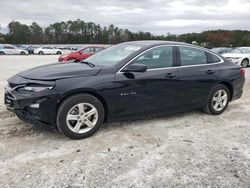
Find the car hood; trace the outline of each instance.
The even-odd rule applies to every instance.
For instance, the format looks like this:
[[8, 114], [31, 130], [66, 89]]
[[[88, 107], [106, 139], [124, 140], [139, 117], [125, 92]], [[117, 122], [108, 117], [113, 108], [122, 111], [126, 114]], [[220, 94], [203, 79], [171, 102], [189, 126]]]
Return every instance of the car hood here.
[[101, 69], [100, 68], [90, 67], [88, 65], [80, 63], [53, 63], [55, 64], [51, 64], [34, 68], [21, 72], [18, 75], [24, 78], [26, 78], [34, 80], [43, 80], [45, 81], [50, 80], [54, 80], [68, 78], [76, 77], [93, 76], [97, 74]]
[[245, 57], [249, 55], [250, 56], [249, 54], [235, 53], [226, 53], [221, 56], [228, 57]]

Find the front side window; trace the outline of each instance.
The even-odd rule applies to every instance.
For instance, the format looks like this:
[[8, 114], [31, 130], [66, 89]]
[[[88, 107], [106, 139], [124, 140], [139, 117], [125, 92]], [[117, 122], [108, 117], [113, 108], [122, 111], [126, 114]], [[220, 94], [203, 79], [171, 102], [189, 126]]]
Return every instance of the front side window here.
[[194, 65], [207, 64], [207, 59], [205, 51], [198, 49], [187, 47], [179, 47], [179, 49], [181, 64], [183, 66]]
[[141, 55], [136, 59], [132, 62], [132, 64], [137, 63], [146, 65], [148, 69], [154, 69], [159, 68], [172, 67], [173, 65], [173, 52], [172, 47], [168, 46], [164, 46], [162, 47], [158, 47], [150, 50], [146, 52]]
[[100, 48], [96, 47], [95, 50], [95, 52], [98, 52], [103, 50], [103, 48]]

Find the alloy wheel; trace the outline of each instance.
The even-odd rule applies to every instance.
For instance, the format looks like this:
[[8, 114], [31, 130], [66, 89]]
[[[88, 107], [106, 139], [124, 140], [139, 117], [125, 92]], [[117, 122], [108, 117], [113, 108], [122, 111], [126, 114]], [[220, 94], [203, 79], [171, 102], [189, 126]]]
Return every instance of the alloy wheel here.
[[71, 108], [68, 113], [66, 118], [66, 122], [69, 129], [75, 133], [82, 134], [80, 133], [85, 133], [91, 130], [96, 124], [98, 120], [98, 112], [96, 108], [91, 104], [87, 103], [79, 103]]
[[220, 90], [218, 90], [214, 95], [212, 101], [212, 105], [214, 110], [217, 111], [221, 111], [226, 107], [228, 100], [228, 95], [226, 91], [222, 89]]
[[249, 63], [247, 59], [244, 59], [241, 64], [242, 67], [246, 68], [247, 67]]

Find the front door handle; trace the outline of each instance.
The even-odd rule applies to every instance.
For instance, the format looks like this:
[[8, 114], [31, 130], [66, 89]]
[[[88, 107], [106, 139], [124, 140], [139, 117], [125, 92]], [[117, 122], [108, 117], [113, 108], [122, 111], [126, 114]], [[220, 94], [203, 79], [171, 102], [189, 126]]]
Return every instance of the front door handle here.
[[216, 72], [213, 70], [209, 70], [208, 69], [207, 74], [214, 74]]
[[168, 79], [170, 78], [170, 79], [175, 77], [177, 76], [171, 73], [169, 73], [164, 76], [167, 80]]

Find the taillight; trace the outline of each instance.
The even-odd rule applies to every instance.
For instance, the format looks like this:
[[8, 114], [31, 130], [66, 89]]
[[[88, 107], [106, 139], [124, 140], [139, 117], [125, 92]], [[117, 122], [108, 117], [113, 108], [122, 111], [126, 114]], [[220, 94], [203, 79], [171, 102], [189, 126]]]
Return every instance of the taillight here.
[[241, 67], [240, 69], [240, 73], [243, 77], [245, 74], [245, 69]]

